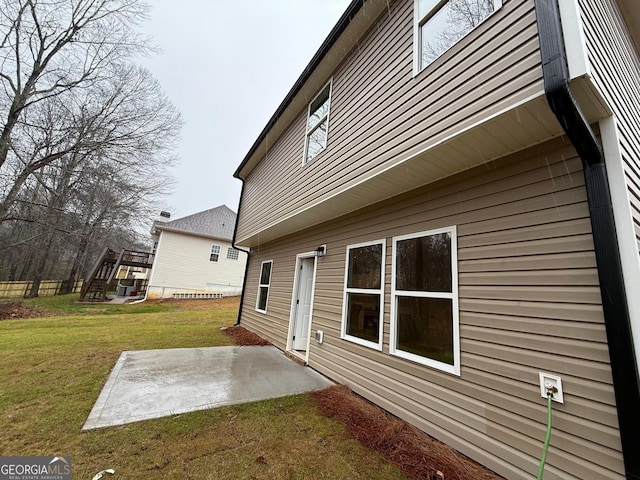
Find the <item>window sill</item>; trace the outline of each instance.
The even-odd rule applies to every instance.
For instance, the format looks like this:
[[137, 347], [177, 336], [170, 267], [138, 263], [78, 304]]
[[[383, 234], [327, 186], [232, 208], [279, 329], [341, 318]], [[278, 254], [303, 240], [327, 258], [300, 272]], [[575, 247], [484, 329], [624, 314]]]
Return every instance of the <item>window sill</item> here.
[[357, 337], [345, 334], [341, 334], [341, 339], [369, 348], [380, 351], [382, 351], [382, 342], [377, 343]]
[[429, 358], [420, 356], [415, 354], [396, 349], [390, 348], [389, 354], [400, 358], [450, 374], [460, 376], [460, 365], [452, 365], [434, 360]]

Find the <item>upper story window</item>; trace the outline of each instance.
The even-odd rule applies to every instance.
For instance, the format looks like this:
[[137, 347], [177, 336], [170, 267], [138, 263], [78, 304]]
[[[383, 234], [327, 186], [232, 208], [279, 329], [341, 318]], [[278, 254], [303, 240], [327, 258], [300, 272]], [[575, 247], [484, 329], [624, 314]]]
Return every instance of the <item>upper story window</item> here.
[[415, 0], [415, 22], [416, 72], [421, 71], [486, 19], [502, 5], [502, 0]]
[[331, 89], [331, 82], [329, 82], [309, 105], [306, 132], [304, 160], [303, 165], [310, 161], [323, 150], [326, 148], [327, 144]]
[[393, 238], [391, 312], [390, 353], [409, 360], [455, 374], [460, 375], [460, 360], [458, 306], [457, 263], [457, 248], [456, 227], [447, 228]]
[[238, 260], [239, 256], [239, 250], [235, 248], [231, 247], [227, 248], [227, 254], [226, 258], [232, 260]]
[[219, 258], [220, 250], [220, 246], [218, 245], [213, 244], [211, 249], [210, 256], [210, 261], [213, 262], [218, 262]]

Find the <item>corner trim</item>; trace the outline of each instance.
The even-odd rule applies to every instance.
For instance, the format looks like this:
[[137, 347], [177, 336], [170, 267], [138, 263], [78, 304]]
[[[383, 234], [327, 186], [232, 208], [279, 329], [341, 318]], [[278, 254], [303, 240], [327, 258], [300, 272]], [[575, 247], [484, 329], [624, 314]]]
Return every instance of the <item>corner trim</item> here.
[[570, 78], [576, 78], [584, 76], [590, 77], [590, 68], [588, 58], [586, 42], [580, 11], [578, 0], [564, 0], [559, 3], [560, 14], [565, 44], [568, 68]]
[[630, 317], [635, 350], [636, 359], [640, 359], [640, 294], [640, 263], [633, 225], [633, 217], [630, 206], [631, 202], [625, 176], [616, 120], [613, 116], [599, 121], [602, 142], [605, 155], [605, 159], [612, 199], [613, 211], [618, 232], [618, 237]]
[[626, 478], [632, 480], [640, 480], [640, 417], [637, 413], [640, 406], [640, 382], [622, 266], [621, 256], [603, 150], [595, 135], [572, 96], [569, 86], [569, 75], [558, 0], [535, 0], [536, 19], [538, 27], [544, 86], [549, 105], [582, 160], [587, 195], [606, 332]]

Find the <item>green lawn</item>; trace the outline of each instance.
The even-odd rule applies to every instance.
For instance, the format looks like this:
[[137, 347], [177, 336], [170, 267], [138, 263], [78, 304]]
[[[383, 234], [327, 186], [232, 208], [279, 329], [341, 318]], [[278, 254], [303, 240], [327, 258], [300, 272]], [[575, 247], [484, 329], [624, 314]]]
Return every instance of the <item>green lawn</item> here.
[[0, 426], [0, 455], [72, 455], [74, 479], [91, 479], [95, 473], [106, 468], [115, 469], [114, 479], [398, 479], [406, 478], [399, 470], [350, 437], [341, 423], [320, 416], [307, 394], [180, 415], [82, 433], [81, 429], [108, 375], [123, 350], [232, 345], [232, 339], [220, 332], [220, 327], [234, 324], [237, 313], [237, 302], [209, 300], [211, 308], [191, 310], [186, 302], [146, 303], [135, 305], [76, 305], [76, 295], [30, 301], [46, 311], [56, 312], [57, 316], [0, 322]]

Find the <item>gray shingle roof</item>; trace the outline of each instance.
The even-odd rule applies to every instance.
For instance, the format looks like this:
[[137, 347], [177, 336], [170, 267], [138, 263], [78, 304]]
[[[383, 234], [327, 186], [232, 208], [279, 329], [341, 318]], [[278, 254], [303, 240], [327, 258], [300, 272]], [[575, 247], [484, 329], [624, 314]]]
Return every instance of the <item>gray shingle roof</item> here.
[[236, 219], [236, 213], [224, 205], [217, 207], [174, 220], [165, 223], [157, 222], [154, 225], [155, 229], [187, 233], [202, 236], [231, 241], [233, 237], [233, 233]]

